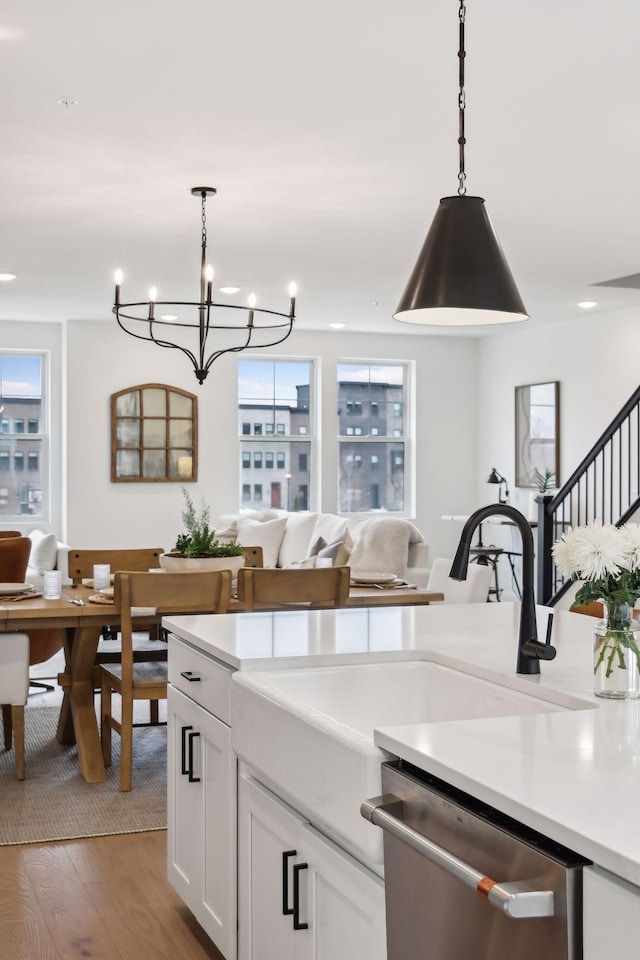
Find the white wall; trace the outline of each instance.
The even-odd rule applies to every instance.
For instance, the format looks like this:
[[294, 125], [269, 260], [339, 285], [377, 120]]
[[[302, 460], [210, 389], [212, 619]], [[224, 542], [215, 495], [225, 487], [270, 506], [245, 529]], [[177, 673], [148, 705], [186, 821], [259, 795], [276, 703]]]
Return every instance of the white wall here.
[[479, 419], [477, 482], [480, 502], [496, 499], [484, 482], [492, 465], [509, 480], [514, 505], [523, 506], [529, 493], [513, 487], [515, 463], [514, 420], [514, 390], [517, 385], [558, 380], [560, 384], [560, 482], [567, 479], [638, 385], [640, 381], [640, 318], [637, 311], [627, 310], [606, 314], [590, 313], [565, 323], [539, 327], [523, 325], [480, 341], [478, 359]]
[[[226, 356], [215, 362], [205, 384], [200, 388], [186, 359], [173, 352], [128, 337], [111, 322], [98, 323], [74, 321], [68, 324], [68, 386], [69, 542], [78, 547], [172, 546], [181, 528], [182, 497], [179, 484], [149, 483], [110, 483], [110, 394], [137, 383], [161, 382], [196, 392], [199, 399], [199, 482], [190, 489], [197, 499], [203, 493], [211, 506], [213, 516], [238, 510], [238, 464], [236, 398], [237, 358]], [[416, 521], [431, 546], [431, 555], [451, 556], [460, 531], [457, 525], [441, 521], [441, 514], [469, 512], [476, 505], [477, 341], [472, 339], [421, 336], [304, 332], [297, 330], [286, 343], [270, 352], [276, 356], [320, 357], [322, 444], [322, 508], [334, 512], [337, 500], [335, 430], [337, 399], [335, 380], [337, 359], [398, 359], [415, 361], [417, 438]]]
[[[478, 354], [478, 456], [476, 470], [476, 506], [497, 500], [497, 488], [484, 483], [492, 465], [508, 479], [513, 505], [526, 512], [531, 491], [514, 488], [515, 458], [515, 386], [557, 380], [560, 384], [560, 483], [568, 478], [640, 383], [640, 325], [637, 311], [626, 310], [607, 314], [591, 313], [551, 326], [520, 325], [479, 341]], [[484, 527], [484, 541], [520, 551], [520, 540], [517, 532], [491, 526]], [[507, 572], [503, 561], [501, 571], [503, 585], [507, 588]]]

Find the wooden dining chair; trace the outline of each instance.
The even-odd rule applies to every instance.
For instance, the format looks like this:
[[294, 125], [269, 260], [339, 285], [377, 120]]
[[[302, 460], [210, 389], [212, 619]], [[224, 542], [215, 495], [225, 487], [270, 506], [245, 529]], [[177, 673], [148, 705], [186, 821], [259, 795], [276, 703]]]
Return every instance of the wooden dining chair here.
[[264, 566], [263, 555], [263, 548], [260, 546], [253, 546], [255, 547], [241, 545], [245, 558], [245, 567], [261, 568]]
[[[122, 658], [120, 664], [104, 664], [100, 666], [101, 686], [101, 741], [105, 766], [110, 766], [112, 755], [111, 740], [114, 729], [121, 737], [120, 790], [126, 792], [131, 789], [132, 771], [133, 707], [135, 700], [156, 701], [167, 697], [167, 664], [163, 662], [134, 663], [132, 640], [132, 617], [140, 615], [140, 608], [148, 609], [166, 608], [175, 613], [226, 613], [232, 584], [230, 570], [200, 572], [191, 574], [171, 573], [158, 574], [137, 572], [118, 572], [115, 577], [115, 603], [120, 606], [122, 642]], [[112, 715], [112, 692], [118, 693], [121, 698], [121, 718], [118, 722]]]
[[141, 548], [139, 549], [70, 549], [68, 555], [69, 575], [74, 586], [80, 585], [84, 579], [93, 578], [93, 564], [109, 564], [112, 574], [118, 571], [134, 571], [147, 572], [151, 569], [160, 568], [159, 558], [165, 551], [161, 548]]
[[0, 702], [2, 706], [4, 746], [7, 751], [14, 745], [16, 775], [18, 780], [25, 780], [25, 739], [24, 720], [25, 706], [28, 697], [29, 679], [29, 636], [25, 633], [0, 633]]
[[[109, 564], [112, 574], [122, 571], [147, 572], [152, 569], [160, 569], [160, 557], [165, 551], [161, 548], [137, 548], [133, 549], [70, 549], [68, 557], [69, 573], [74, 587], [80, 585], [83, 580], [93, 578], [93, 564]], [[134, 650], [134, 660], [139, 661], [167, 660], [167, 646], [160, 636], [160, 630], [154, 624], [148, 633], [148, 639], [137, 638]], [[104, 627], [102, 633], [102, 639], [96, 654], [96, 664], [120, 662], [120, 652], [117, 627]], [[157, 711], [152, 707], [152, 716]]]
[[303, 604], [310, 607], [324, 607], [330, 605], [343, 608], [349, 595], [350, 577], [350, 568], [346, 566], [337, 567], [292, 569], [262, 568], [243, 568], [238, 573], [238, 600], [242, 601], [247, 612], [266, 607], [285, 607], [297, 604]]

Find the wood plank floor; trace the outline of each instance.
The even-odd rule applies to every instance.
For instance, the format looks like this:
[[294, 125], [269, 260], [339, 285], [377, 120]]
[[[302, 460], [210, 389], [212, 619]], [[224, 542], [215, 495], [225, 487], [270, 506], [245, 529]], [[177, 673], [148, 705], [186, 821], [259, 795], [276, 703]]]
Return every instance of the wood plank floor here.
[[0, 847], [0, 960], [152, 960], [223, 960], [221, 955], [166, 880], [166, 831], [151, 832], [50, 843]]

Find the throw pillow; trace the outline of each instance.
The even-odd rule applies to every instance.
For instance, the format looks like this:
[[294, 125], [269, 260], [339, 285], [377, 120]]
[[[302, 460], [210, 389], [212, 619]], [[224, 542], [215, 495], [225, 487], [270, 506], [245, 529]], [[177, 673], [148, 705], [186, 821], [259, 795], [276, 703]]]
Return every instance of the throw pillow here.
[[323, 546], [317, 552], [316, 559], [331, 559], [331, 566], [341, 566], [346, 564], [349, 559], [349, 551], [346, 546], [344, 540], [339, 540], [334, 543]]
[[318, 514], [306, 512], [293, 512], [288, 514], [286, 527], [280, 548], [278, 560], [278, 565], [282, 567], [288, 566], [292, 561], [299, 561], [307, 557], [310, 552], [310, 544]]
[[238, 524], [238, 532], [237, 543], [246, 546], [261, 546], [263, 550], [263, 561], [265, 567], [275, 567], [277, 562], [279, 550], [284, 534], [287, 522], [286, 518], [262, 521], [240, 518]]
[[322, 538], [326, 544], [332, 543], [344, 539], [347, 526], [347, 522], [345, 518], [332, 514], [326, 514], [322, 513], [318, 515], [311, 539], [312, 544]]
[[57, 553], [57, 536], [54, 534], [45, 534], [41, 531], [35, 530], [29, 535], [32, 542], [29, 561], [29, 566], [36, 569], [39, 574], [56, 569]]

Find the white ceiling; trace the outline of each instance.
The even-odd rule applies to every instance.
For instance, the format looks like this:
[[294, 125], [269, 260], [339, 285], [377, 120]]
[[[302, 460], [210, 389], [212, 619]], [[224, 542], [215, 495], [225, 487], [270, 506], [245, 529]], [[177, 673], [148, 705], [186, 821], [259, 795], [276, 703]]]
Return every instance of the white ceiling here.
[[[108, 0], [3, 0], [0, 18], [0, 270], [18, 274], [13, 284], [0, 284], [0, 319], [109, 319], [115, 267], [125, 270], [125, 299], [144, 299], [155, 282], [162, 298], [193, 299], [197, 296], [200, 230], [199, 201], [189, 195], [192, 185], [213, 185], [220, 192], [208, 205], [210, 253], [218, 283], [236, 283], [273, 309], [286, 309], [288, 280], [297, 279], [299, 327], [324, 330], [330, 321], [344, 321], [350, 331], [420, 332], [391, 318], [440, 198], [457, 189], [457, 0]], [[592, 289], [591, 283], [640, 272], [639, 81], [640, 0], [485, 0], [467, 9], [467, 192], [483, 196], [533, 323], [549, 323], [578, 316], [577, 300], [598, 299], [600, 312], [639, 304], [640, 290]], [[62, 97], [79, 101], [69, 112], [57, 102]]]

